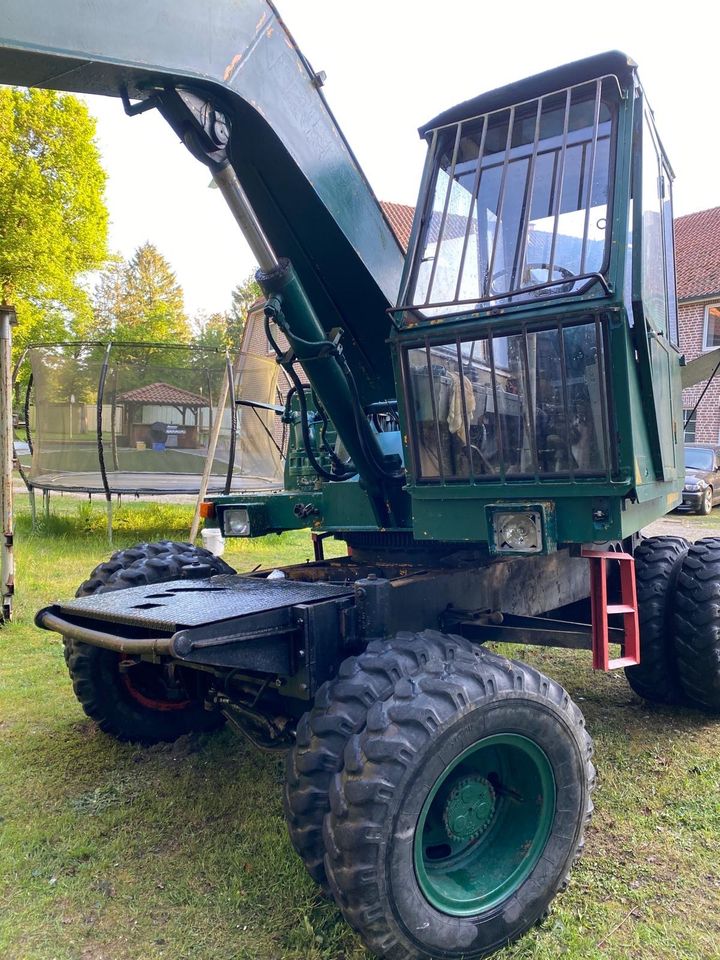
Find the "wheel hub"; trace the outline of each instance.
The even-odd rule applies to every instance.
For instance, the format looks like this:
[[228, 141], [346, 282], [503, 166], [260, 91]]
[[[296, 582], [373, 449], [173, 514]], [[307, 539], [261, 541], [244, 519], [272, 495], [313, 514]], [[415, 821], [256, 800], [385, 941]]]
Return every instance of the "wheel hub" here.
[[443, 814], [443, 821], [449, 837], [456, 842], [468, 842], [474, 839], [487, 829], [494, 813], [496, 796], [494, 788], [488, 780], [478, 775], [469, 775], [458, 781], [448, 795]]

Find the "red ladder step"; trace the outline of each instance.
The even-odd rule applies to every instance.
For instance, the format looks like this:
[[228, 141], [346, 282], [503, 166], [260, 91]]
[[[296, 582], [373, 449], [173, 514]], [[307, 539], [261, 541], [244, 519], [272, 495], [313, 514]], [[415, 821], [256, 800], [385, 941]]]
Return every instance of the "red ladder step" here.
[[[631, 554], [583, 548], [581, 555], [590, 560], [592, 635], [593, 668], [605, 671], [638, 664], [640, 660], [640, 645], [634, 558]], [[608, 617], [612, 614], [621, 614], [623, 618], [624, 635], [623, 656], [611, 660], [609, 656], [609, 638]], [[607, 564], [608, 560], [620, 563], [620, 604], [607, 604]]]

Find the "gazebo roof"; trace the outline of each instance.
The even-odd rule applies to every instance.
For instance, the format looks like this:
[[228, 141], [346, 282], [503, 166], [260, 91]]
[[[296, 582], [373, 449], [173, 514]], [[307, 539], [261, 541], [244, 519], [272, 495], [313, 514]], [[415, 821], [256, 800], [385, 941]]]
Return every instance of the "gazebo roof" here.
[[130, 390], [117, 396], [116, 403], [149, 404], [191, 408], [208, 407], [208, 400], [202, 396], [164, 382], [157, 382]]

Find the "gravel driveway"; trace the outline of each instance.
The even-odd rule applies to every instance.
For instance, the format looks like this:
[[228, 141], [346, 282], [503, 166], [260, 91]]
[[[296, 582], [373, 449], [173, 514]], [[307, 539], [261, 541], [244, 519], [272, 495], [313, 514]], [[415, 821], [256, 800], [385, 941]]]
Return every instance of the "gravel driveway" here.
[[720, 537], [720, 507], [714, 509], [710, 515], [705, 517], [686, 513], [672, 513], [654, 522], [643, 530], [644, 536], [667, 535], [681, 536], [689, 540], [694, 541], [704, 537]]

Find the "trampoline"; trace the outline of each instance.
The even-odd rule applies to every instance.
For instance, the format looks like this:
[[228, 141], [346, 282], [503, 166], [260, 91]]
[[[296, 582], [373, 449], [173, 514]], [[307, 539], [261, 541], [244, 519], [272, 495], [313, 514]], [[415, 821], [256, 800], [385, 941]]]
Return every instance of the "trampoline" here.
[[59, 343], [30, 346], [16, 367], [15, 378], [24, 400], [24, 424], [30, 454], [18, 456], [20, 472], [30, 493], [41, 490], [47, 505], [51, 491], [101, 495], [110, 503], [113, 496], [198, 495], [210, 452], [213, 448], [207, 490], [214, 493], [279, 489], [282, 485], [282, 439], [277, 416], [271, 407], [281, 401], [277, 365], [269, 357], [242, 352], [233, 359], [224, 351], [164, 344], [92, 343]]

